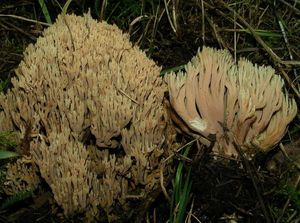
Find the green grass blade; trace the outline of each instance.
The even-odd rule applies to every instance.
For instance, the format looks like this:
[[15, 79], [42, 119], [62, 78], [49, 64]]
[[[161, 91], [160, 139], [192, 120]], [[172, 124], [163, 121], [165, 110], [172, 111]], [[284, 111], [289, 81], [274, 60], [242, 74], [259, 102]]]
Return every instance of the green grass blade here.
[[178, 214], [176, 220], [176, 222], [180, 223], [184, 221], [185, 213], [186, 215], [186, 210], [189, 199], [189, 197], [191, 189], [192, 183], [190, 178], [191, 174], [191, 168], [190, 166], [187, 177], [185, 180], [185, 182], [183, 190], [181, 194], [180, 200], [179, 203]]
[[[266, 30], [261, 30], [257, 29], [255, 30], [254, 30], [256, 34], [256, 35], [264, 37], [282, 37], [282, 34], [280, 33], [278, 33]], [[250, 30], [249, 29], [245, 29], [244, 31], [249, 34], [251, 34]]]
[[42, 11], [47, 23], [52, 24], [52, 21], [47, 7], [44, 0], [38, 0], [39, 3], [42, 10]]
[[6, 200], [3, 203], [0, 207], [0, 210], [2, 210], [12, 206], [13, 205], [17, 203], [33, 196], [33, 192], [31, 191], [21, 191], [16, 194], [10, 197]]
[[178, 203], [180, 199], [180, 192], [182, 177], [183, 166], [182, 162], [180, 162], [177, 168], [175, 179], [174, 189], [175, 197], [175, 203]]
[[0, 150], [0, 160], [3, 159], [4, 159], [15, 157], [20, 155], [14, 152], [4, 150]]
[[[186, 212], [186, 208], [189, 200], [189, 196], [191, 188], [191, 181], [190, 177], [191, 171], [191, 167], [189, 168], [187, 177], [185, 179], [184, 176], [184, 161], [180, 161], [177, 167], [176, 173], [173, 186], [173, 191], [171, 203], [170, 212], [169, 222], [172, 223], [181, 223], [183, 220]], [[184, 149], [182, 155], [183, 156], [187, 157], [188, 154], [191, 147], [192, 146], [190, 146]]]
[[[174, 215], [177, 213], [174, 213], [175, 203], [176, 205], [175, 200], [175, 194], [173, 191], [172, 195], [171, 202], [169, 219], [169, 223], [173, 223], [174, 221]], [[174, 184], [173, 187], [174, 189]]]
[[171, 72], [176, 72], [181, 70], [185, 68], [186, 64], [182, 65], [175, 67], [167, 69], [161, 71], [160, 76], [162, 76], [162, 77], [167, 74]]
[[15, 147], [17, 145], [16, 140], [16, 136], [14, 132], [8, 131], [4, 131], [0, 132], [0, 149], [4, 149], [6, 150], [8, 148]]
[[61, 13], [62, 15], [66, 15], [67, 11], [67, 10], [69, 6], [72, 1], [73, 0], [68, 0], [65, 4], [63, 8]]
[[1, 81], [0, 82], [0, 92], [3, 92], [7, 87], [9, 83], [9, 78], [5, 79], [7, 80]]
[[96, 18], [100, 18], [100, 10], [99, 10], [101, 7], [100, 0], [95, 0], [94, 7], [96, 16], [98, 17]]

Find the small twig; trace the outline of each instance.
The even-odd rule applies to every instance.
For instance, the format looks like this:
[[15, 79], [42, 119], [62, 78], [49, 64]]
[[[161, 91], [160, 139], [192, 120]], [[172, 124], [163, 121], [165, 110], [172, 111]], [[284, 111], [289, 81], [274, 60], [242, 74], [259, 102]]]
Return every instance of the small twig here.
[[193, 198], [189, 212], [187, 214], [185, 221], [185, 223], [190, 223], [191, 222], [191, 218], [193, 214], [192, 212], [193, 212], [194, 203], [194, 199]]
[[260, 190], [257, 183], [255, 174], [253, 173], [252, 169], [253, 169], [244, 153], [238, 144], [234, 136], [232, 134], [233, 144], [233, 145], [236, 150], [241, 158], [242, 162], [250, 176], [255, 190], [260, 204], [265, 217], [265, 219], [267, 223], [271, 223], [270, 217], [263, 199], [261, 195]]
[[105, 13], [107, 6], [107, 0], [103, 0], [102, 3], [100, 14], [100, 21], [104, 20], [105, 18]]
[[231, 202], [229, 202], [230, 204], [231, 205], [237, 210], [240, 212], [249, 216], [253, 216], [254, 215], [250, 212], [244, 209], [237, 206]]
[[175, 26], [174, 25], [169, 12], [168, 7], [168, 6], [170, 2], [170, 0], [167, 2], [165, 1], [167, 0], [164, 0], [165, 7], [167, 15], [167, 17], [169, 21], [171, 27], [174, 33], [177, 35], [177, 31]]
[[262, 19], [265, 14], [267, 11], [269, 7], [269, 4], [264, 10], [261, 15], [260, 14], [257, 24], [257, 26], [258, 28], [263, 20]]
[[210, 18], [206, 15], [205, 16], [205, 17], [209, 24], [213, 30], [213, 33], [215, 37], [216, 38], [218, 43], [220, 47], [226, 49], [228, 48], [225, 42], [222, 38], [217, 29], [217, 25], [213, 23], [212, 19]]
[[[221, 16], [222, 16], [226, 19], [231, 22], [235, 22], [233, 18], [229, 17], [228, 14], [227, 14], [222, 11], [218, 9], [214, 6], [211, 5], [205, 1], [204, 0], [204, 5], [208, 8], [215, 11], [216, 12]], [[241, 29], [244, 29], [244, 27], [240, 24], [237, 22], [236, 22], [238, 27]]]
[[153, 24], [153, 28], [151, 34], [151, 44], [153, 44], [157, 31], [158, 26], [160, 21], [159, 18], [158, 13], [159, 15], [159, 6], [157, 6], [155, 13]]
[[201, 223], [200, 219], [198, 219], [192, 212], [191, 216], [199, 223]]
[[180, 147], [173, 153], [164, 160], [163, 162], [166, 162], [174, 156], [175, 156], [176, 152], [178, 155], [179, 152], [187, 146], [199, 140], [197, 139], [199, 138], [196, 138], [192, 140], [184, 145]]
[[135, 103], [139, 105], [138, 101], [137, 101], [131, 97], [126, 93], [122, 90], [120, 89], [117, 90], [120, 92], [131, 100]]
[[293, 163], [293, 164], [298, 170], [299, 172], [300, 170], [300, 164], [297, 162], [291, 159], [289, 155], [287, 153], [282, 143], [281, 144], [280, 142], [279, 147], [284, 156], [289, 162]]
[[205, 19], [203, 18], [207, 17], [205, 13], [204, 4], [203, 5], [203, 0], [201, 0], [201, 5], [202, 19], [202, 39], [204, 46], [205, 44]]
[[196, 139], [198, 138], [194, 139], [184, 145], [180, 147], [173, 153], [169, 156], [163, 161], [161, 166], [160, 169], [160, 185], [163, 193], [166, 198], [170, 203], [171, 201], [171, 199], [167, 192], [167, 191], [164, 185], [164, 169], [166, 164], [171, 158], [177, 154], [183, 149], [187, 146], [193, 143], [199, 139]]
[[[285, 43], [289, 56], [290, 60], [293, 61], [294, 59], [289, 42], [289, 40], [286, 34], [286, 31], [284, 26], [282, 22], [282, 20], [278, 14], [277, 10], [276, 10], [274, 5], [270, 6], [272, 7], [273, 12], [275, 15], [279, 26]], [[297, 73], [295, 68], [292, 68], [294, 75], [295, 78], [297, 78]], [[274, 3], [275, 5], [275, 0]]]
[[0, 14], [0, 17], [9, 17], [25, 21], [33, 23], [40, 24], [46, 26], [50, 26], [51, 24], [43, 22], [42, 22], [35, 20], [30, 19], [20, 16], [8, 14]]
[[170, 203], [171, 201], [171, 199], [167, 192], [167, 191], [164, 185], [165, 180], [164, 179], [164, 174], [163, 174], [165, 166], [165, 162], [163, 162], [160, 168], [160, 185], [163, 193], [166, 198]]
[[132, 31], [135, 24], [137, 24], [139, 22], [145, 20], [143, 19], [147, 19], [150, 17], [147, 15], [143, 15], [139, 16], [132, 20], [130, 24], [129, 25], [128, 33], [131, 35], [132, 35], [133, 31]]
[[[290, 215], [286, 222], [288, 223], [292, 221], [293, 218], [297, 215], [298, 211], [296, 209], [293, 213], [293, 214]], [[298, 220], [292, 222], [295, 223], [299, 223], [299, 217]]]
[[154, 208], [153, 213], [153, 223], [157, 223], [157, 219], [156, 221], [157, 217], [156, 212], [156, 208]]
[[174, 34], [179, 35], [179, 31], [178, 16], [178, 6], [179, 6], [178, 2], [179, 4], [178, 0], [172, 0], [172, 12], [173, 22], [176, 32], [176, 33]]
[[296, 60], [291, 61], [293, 60], [286, 61], [284, 60], [280, 62], [283, 64], [289, 66], [294, 66], [292, 65], [296, 66], [300, 66], [300, 61], [294, 61]]
[[[234, 61], [236, 64], [237, 60], [237, 33], [238, 32], [234, 31]], [[236, 10], [234, 10], [234, 30], [236, 30]], [[238, 4], [235, 4], [235, 8], [237, 5]]]
[[261, 37], [256, 34], [255, 29], [253, 29], [251, 25], [241, 16], [233, 9], [226, 4], [221, 0], [218, 0], [219, 3], [223, 5], [222, 6], [228, 10], [233, 14], [236, 14], [236, 16], [249, 30], [258, 43], [260, 44], [271, 57], [276, 63], [282, 64], [282, 61], [280, 57], [275, 54], [271, 48], [261, 39]]
[[13, 28], [19, 32], [25, 35], [31, 39], [34, 40], [36, 40], [36, 37], [26, 32], [20, 28], [11, 23], [8, 23], [6, 20], [5, 23]]
[[298, 98], [300, 101], [300, 94], [296, 87], [291, 80], [288, 75], [283, 69], [282, 67], [277, 68], [279, 69], [282, 74], [284, 78], [291, 88], [295, 94]]
[[289, 3], [284, 0], [278, 0], [287, 6], [291, 9], [295, 11], [295, 13], [299, 14], [300, 16], [300, 10]]
[[183, 155], [179, 153], [175, 152], [175, 158], [180, 161], [184, 161], [188, 163], [191, 163], [192, 161], [193, 160], [189, 158], [184, 156], [185, 155]]

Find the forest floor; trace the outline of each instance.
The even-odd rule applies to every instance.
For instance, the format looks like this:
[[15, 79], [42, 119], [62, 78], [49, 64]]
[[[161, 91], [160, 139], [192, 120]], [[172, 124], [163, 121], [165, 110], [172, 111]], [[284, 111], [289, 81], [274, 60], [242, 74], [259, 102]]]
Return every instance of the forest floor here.
[[[90, 10], [92, 15], [95, 19], [104, 20], [111, 24], [116, 24], [131, 36], [131, 41], [139, 46], [159, 65], [165, 70], [171, 69], [175, 70], [188, 62], [196, 53], [199, 47], [206, 46], [228, 49], [235, 58], [244, 57], [251, 61], [260, 65], [264, 64], [272, 66], [285, 81], [287, 92], [294, 97], [299, 106], [300, 98], [300, 2], [296, 0], [278, 0], [274, 1], [250, 0], [233, 1], [217, 0], [171, 0], [167, 1], [159, 0], [125, 0], [121, 1], [73, 0], [68, 8], [68, 13], [74, 13], [80, 15]], [[249, 165], [242, 167], [241, 162], [231, 161], [224, 164], [223, 160], [215, 159], [209, 155], [197, 163], [192, 162], [192, 189], [190, 195], [187, 221], [196, 222], [300, 222], [300, 177], [299, 173], [300, 161], [300, 117], [298, 113], [295, 119], [290, 125], [288, 132], [278, 146], [268, 153], [255, 156]], [[0, 79], [8, 84], [0, 87], [9, 88], [9, 78], [14, 77], [14, 71], [23, 57], [22, 53], [29, 43], [34, 43], [41, 34], [43, 29], [47, 27], [46, 15], [38, 1], [24, 0], [5, 0], [0, 2]], [[55, 222], [56, 217], [51, 217], [50, 209], [44, 205], [35, 210], [33, 205], [50, 195], [46, 193], [39, 201], [30, 198], [8, 208], [0, 211], [0, 222]], [[169, 205], [162, 193], [147, 212], [144, 222], [167, 222], [169, 215]], [[55, 20], [65, 2], [60, 0], [44, 1], [49, 11], [48, 19]], [[172, 192], [172, 186], [167, 191]], [[7, 161], [0, 161], [2, 165]]]

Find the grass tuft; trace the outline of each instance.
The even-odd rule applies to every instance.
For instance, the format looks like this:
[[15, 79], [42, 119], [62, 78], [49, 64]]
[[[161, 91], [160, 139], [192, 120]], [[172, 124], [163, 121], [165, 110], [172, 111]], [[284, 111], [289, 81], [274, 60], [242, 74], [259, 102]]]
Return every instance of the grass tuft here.
[[[186, 164], [184, 160], [181, 160], [177, 166], [175, 178], [173, 182], [173, 190], [171, 202], [170, 213], [169, 222], [172, 223], [180, 223], [184, 222], [184, 220], [187, 214], [186, 212], [188, 203], [190, 199], [190, 195], [192, 183], [191, 178], [191, 166], [189, 166], [186, 171], [185, 168], [185, 164]], [[181, 154], [182, 158], [187, 158], [189, 152], [191, 147], [191, 145], [190, 145], [183, 149]]]

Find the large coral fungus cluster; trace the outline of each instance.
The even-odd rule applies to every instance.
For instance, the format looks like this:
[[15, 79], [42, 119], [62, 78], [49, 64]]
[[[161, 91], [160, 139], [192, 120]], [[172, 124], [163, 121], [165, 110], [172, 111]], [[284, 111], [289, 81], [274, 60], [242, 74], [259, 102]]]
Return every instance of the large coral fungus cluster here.
[[[106, 212], [111, 221], [126, 212], [130, 208], [132, 200], [142, 208], [150, 194], [159, 189], [160, 168], [164, 158], [170, 155], [175, 130], [170, 126], [163, 100], [166, 87], [159, 76], [160, 68], [141, 51], [130, 43], [128, 36], [124, 34], [115, 26], [93, 20], [90, 15], [79, 16], [66, 15], [59, 16], [55, 24], [45, 30], [42, 37], [38, 38], [36, 44], [28, 46], [23, 59], [16, 71], [16, 77], [12, 79], [12, 88], [5, 94], [1, 95], [0, 105], [1, 105], [0, 121], [2, 129], [19, 131], [21, 146], [25, 153], [30, 154], [38, 168], [42, 177], [50, 187], [56, 201], [63, 209], [65, 215], [72, 215], [78, 212], [85, 212], [88, 219]], [[162, 174], [168, 174], [167, 167]]]
[[283, 85], [283, 81], [270, 66], [257, 66], [242, 58], [236, 65], [230, 54], [224, 50], [217, 50], [210, 48], [203, 48], [185, 67], [186, 72], [172, 73], [165, 77], [169, 87], [170, 102], [173, 109], [172, 116], [173, 120], [177, 123], [181, 130], [200, 139], [201, 142], [212, 147], [214, 153], [223, 156], [239, 156], [238, 147], [245, 152], [252, 155], [257, 150], [267, 151], [280, 141], [285, 133], [287, 126], [295, 116], [297, 112], [297, 107], [295, 101], [291, 99], [282, 91]]

